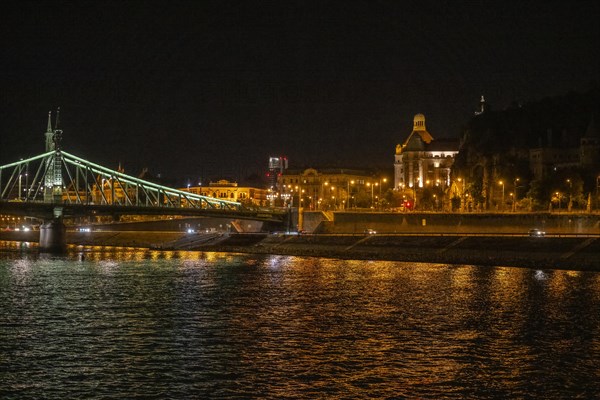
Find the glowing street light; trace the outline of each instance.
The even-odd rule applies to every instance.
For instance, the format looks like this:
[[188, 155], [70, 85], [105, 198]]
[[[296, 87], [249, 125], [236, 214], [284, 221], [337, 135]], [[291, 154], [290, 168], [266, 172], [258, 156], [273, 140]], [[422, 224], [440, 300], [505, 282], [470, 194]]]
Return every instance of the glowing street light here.
[[371, 208], [374, 208], [374, 186], [378, 186], [378, 183], [374, 183], [368, 182], [366, 185], [371, 187]]
[[380, 204], [382, 192], [382, 188], [383, 184], [381, 183], [387, 183], [387, 178], [384, 178], [379, 180], [379, 197], [378, 204]]
[[517, 193], [517, 182], [521, 181], [520, 180], [520, 178], [515, 178], [513, 182], [514, 186], [514, 196], [512, 204], [512, 211], [515, 212], [516, 210]]
[[505, 193], [504, 188], [504, 183], [502, 180], [498, 182], [502, 187], [502, 199], [501, 210], [504, 210]]
[[347, 188], [346, 197], [346, 201], [344, 204], [344, 208], [349, 207], [350, 207], [350, 184], [354, 185], [354, 180], [351, 181], [347, 180]]
[[569, 179], [566, 180], [566, 181], [569, 185], [569, 197], [568, 210], [570, 213], [572, 206], [572, 181]]

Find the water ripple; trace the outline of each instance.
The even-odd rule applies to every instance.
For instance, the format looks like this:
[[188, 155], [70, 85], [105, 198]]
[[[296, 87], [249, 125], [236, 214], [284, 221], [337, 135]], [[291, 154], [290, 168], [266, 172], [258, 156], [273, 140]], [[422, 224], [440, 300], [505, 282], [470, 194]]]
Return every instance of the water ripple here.
[[600, 283], [598, 273], [464, 266], [185, 252], [163, 255], [147, 252], [142, 254], [103, 253], [43, 259], [15, 254], [0, 260], [0, 399], [128, 398], [171, 399], [192, 398], [422, 398], [449, 399], [478, 398], [590, 398], [600, 393], [598, 361], [600, 357]]

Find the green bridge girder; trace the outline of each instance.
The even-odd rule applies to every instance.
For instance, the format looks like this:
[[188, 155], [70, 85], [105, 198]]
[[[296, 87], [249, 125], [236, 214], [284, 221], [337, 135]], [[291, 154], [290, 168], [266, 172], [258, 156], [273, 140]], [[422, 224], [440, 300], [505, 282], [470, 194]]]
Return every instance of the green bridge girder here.
[[135, 177], [99, 165], [61, 150], [54, 150], [27, 159], [0, 166], [0, 213], [31, 216], [39, 218], [50, 218], [57, 215], [57, 209], [61, 216], [68, 217], [99, 215], [132, 215], [205, 216], [284, 223], [287, 219], [289, 212], [286, 208], [244, 207], [242, 203], [195, 194], [184, 190], [172, 188]]

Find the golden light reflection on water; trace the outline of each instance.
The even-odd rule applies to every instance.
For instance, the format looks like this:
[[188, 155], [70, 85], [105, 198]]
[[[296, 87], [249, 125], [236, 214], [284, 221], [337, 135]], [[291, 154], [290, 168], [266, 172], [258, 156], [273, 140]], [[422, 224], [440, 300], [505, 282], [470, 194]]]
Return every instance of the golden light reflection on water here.
[[[125, 365], [132, 384], [150, 377], [167, 376], [185, 387], [192, 381], [212, 387], [233, 382], [261, 390], [272, 382], [291, 397], [320, 397], [299, 395], [298, 387], [337, 388], [334, 397], [364, 397], [368, 391], [370, 398], [452, 398], [448, 393], [458, 394], [455, 398], [527, 398], [531, 380], [552, 399], [565, 384], [557, 370], [566, 369], [569, 379], [578, 378], [577, 385], [597, 375], [597, 364], [593, 357], [599, 351], [597, 310], [600, 299], [600, 274], [595, 273], [456, 265], [346, 260], [291, 256], [76, 246], [65, 256], [54, 258], [23, 257], [15, 251], [0, 271], [1, 304], [12, 308], [3, 314], [7, 321], [16, 314], [12, 327], [25, 326], [18, 334], [35, 332], [39, 341], [31, 341], [32, 363], [21, 367], [25, 374], [45, 360], [50, 367], [61, 361], [62, 368], [36, 368], [69, 380], [74, 360], [87, 359], [81, 369], [97, 376], [106, 372], [106, 365]], [[80, 349], [105, 349], [91, 357], [80, 357]], [[6, 375], [16, 387], [22, 383], [12, 375]], [[52, 347], [43, 341], [52, 332]], [[475, 389], [483, 383], [484, 393]], [[232, 370], [240, 373], [232, 379]], [[52, 382], [53, 377], [38, 382]], [[69, 320], [67, 325], [55, 321]]]
[[489, 289], [490, 293], [490, 298], [497, 304], [502, 304], [506, 306], [510, 306], [511, 309], [518, 309], [522, 305], [523, 297], [527, 295], [522, 289], [526, 284], [526, 275], [531, 271], [519, 268], [501, 267], [492, 268], [491, 284]]
[[548, 284], [549, 294], [551, 297], [558, 298], [564, 297], [564, 295], [568, 292], [569, 288], [569, 275], [564, 271], [552, 271], [547, 280]]
[[38, 246], [38, 242], [28, 242], [8, 241], [4, 241], [0, 240], [0, 248], [11, 251], [20, 251], [37, 250]]

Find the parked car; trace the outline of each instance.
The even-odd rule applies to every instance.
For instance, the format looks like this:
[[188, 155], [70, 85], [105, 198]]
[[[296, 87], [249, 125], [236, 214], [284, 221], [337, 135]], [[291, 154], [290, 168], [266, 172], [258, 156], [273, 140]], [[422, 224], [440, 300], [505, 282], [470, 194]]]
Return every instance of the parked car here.
[[541, 237], [545, 236], [545, 232], [539, 229], [535, 228], [529, 230], [529, 236], [534, 237]]

